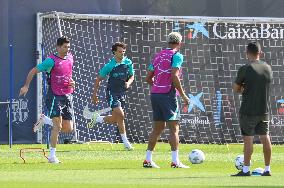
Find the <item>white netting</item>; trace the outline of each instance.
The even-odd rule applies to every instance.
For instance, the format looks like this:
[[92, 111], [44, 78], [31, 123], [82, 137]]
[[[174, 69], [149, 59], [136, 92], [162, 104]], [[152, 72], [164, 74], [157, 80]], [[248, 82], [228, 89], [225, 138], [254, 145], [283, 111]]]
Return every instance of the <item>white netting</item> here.
[[[238, 123], [238, 112], [241, 97], [233, 92], [232, 87], [238, 68], [246, 62], [245, 49], [248, 39], [220, 39], [214, 34], [214, 24], [221, 21], [211, 19], [204, 24], [204, 29], [208, 32], [209, 36], [204, 33], [199, 32], [195, 38], [193, 27], [197, 18], [191, 19], [156, 17], [143, 17], [119, 16], [115, 17], [90, 15], [72, 15], [59, 13], [61, 33], [71, 39], [71, 50], [75, 59], [73, 76], [76, 82], [76, 90], [74, 94], [74, 105], [78, 137], [80, 141], [103, 140], [114, 142], [119, 138], [117, 126], [101, 124], [90, 130], [86, 128], [87, 121], [82, 114], [84, 106], [89, 103], [93, 89], [95, 79], [99, 71], [112, 56], [111, 47], [114, 42], [122, 41], [128, 44], [127, 56], [132, 59], [136, 73], [132, 88], [128, 92], [126, 115], [126, 121], [127, 133], [130, 141], [141, 143], [147, 141], [149, 133], [152, 128], [152, 111], [149, 96], [149, 87], [145, 81], [148, 65], [154, 54], [167, 46], [166, 37], [171, 31], [179, 31], [183, 35], [184, 43], [181, 52], [184, 56], [182, 83], [187, 94], [191, 96], [191, 100], [195, 105], [189, 113], [183, 113], [180, 125], [180, 138], [183, 143], [215, 143], [238, 142], [242, 141]], [[272, 143], [283, 143], [283, 123], [275, 123], [284, 119], [283, 114], [279, 114], [279, 105], [276, 101], [281, 99], [282, 94], [281, 82], [283, 84], [283, 39], [265, 39], [259, 40], [264, 48], [265, 54], [264, 58], [272, 67], [274, 74], [274, 79], [272, 84], [271, 105], [272, 122], [271, 129]], [[41, 16], [42, 22], [42, 43], [46, 57], [55, 50], [55, 42], [59, 35], [58, 22], [55, 16], [48, 16]], [[238, 30], [241, 26], [247, 29], [260, 29], [261, 24], [246, 20], [241, 23], [233, 20], [229, 21], [224, 21], [215, 28], [215, 32], [222, 34], [231, 31], [227, 28]], [[106, 81], [102, 81], [99, 94], [102, 102], [97, 106], [92, 106], [92, 110], [108, 107], [105, 97], [105, 91]], [[165, 131], [161, 137], [161, 141], [168, 141], [169, 132]], [[284, 27], [284, 24], [273, 23], [269, 24], [276, 28]]]

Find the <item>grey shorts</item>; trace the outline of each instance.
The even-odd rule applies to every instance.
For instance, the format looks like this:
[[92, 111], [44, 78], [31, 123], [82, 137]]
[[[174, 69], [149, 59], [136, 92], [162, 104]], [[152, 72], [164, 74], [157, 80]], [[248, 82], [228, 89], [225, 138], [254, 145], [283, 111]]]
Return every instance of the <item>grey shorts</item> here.
[[269, 119], [268, 115], [256, 116], [249, 116], [240, 114], [240, 116], [239, 121], [242, 135], [245, 136], [263, 135], [267, 135], [269, 132]]

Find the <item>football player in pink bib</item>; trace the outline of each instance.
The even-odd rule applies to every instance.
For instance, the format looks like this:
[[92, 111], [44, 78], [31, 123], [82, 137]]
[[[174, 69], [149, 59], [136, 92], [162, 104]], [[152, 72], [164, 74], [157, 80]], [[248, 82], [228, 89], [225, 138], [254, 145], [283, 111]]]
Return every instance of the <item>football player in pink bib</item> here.
[[74, 90], [75, 84], [74, 80], [72, 78], [72, 72], [74, 60], [72, 55], [69, 51], [70, 47], [70, 41], [65, 37], [61, 37], [57, 39], [57, 53], [52, 54], [41, 63], [32, 69], [30, 71], [28, 75], [24, 86], [20, 90], [19, 96], [25, 95], [28, 91], [30, 83], [36, 74], [42, 72], [46, 72], [48, 76], [48, 81], [49, 87], [48, 92], [46, 96], [46, 103], [49, 113], [49, 117], [42, 114], [38, 121], [34, 126], [34, 133], [44, 124], [52, 126], [50, 146], [50, 154], [48, 158], [50, 163], [61, 163], [56, 156], [56, 145], [58, 140], [58, 136], [60, 131], [65, 132], [71, 132], [73, 129], [73, 98], [72, 94]]
[[151, 101], [153, 112], [153, 119], [154, 123], [153, 130], [149, 137], [148, 147], [146, 153], [146, 158], [143, 163], [143, 167], [148, 168], [160, 168], [152, 159], [152, 153], [159, 137], [168, 124], [170, 131], [170, 142], [172, 154], [172, 159], [171, 168], [190, 168], [180, 162], [178, 154], [179, 138], [178, 131], [179, 133], [179, 127], [178, 123], [180, 118], [180, 114], [177, 96], [180, 95], [180, 96], [187, 107], [189, 103], [189, 99], [186, 95], [181, 85], [180, 80], [181, 67], [183, 62], [183, 55], [178, 52], [181, 46], [182, 36], [176, 32], [171, 32], [168, 37], [168, 48], [162, 50], [161, 52], [157, 53], [153, 60], [148, 69], [148, 74], [146, 78], [147, 83], [151, 86]]

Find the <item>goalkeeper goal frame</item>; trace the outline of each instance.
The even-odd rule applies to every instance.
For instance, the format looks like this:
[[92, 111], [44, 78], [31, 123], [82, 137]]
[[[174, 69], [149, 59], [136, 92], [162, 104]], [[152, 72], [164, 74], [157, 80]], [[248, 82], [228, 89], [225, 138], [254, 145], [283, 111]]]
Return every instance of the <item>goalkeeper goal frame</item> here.
[[[158, 21], [171, 23], [173, 30], [171, 31], [179, 31], [179, 26], [174, 24], [178, 22], [188, 26], [184, 23], [218, 23], [223, 26], [227, 24], [240, 24], [257, 25], [259, 28], [261, 24], [275, 24], [275, 25], [284, 23], [284, 19], [280, 18], [251, 18], [245, 17], [241, 18], [231, 17], [211, 17], [189, 16], [175, 16], [131, 15], [118, 15], [96, 14], [82, 14], [58, 12], [54, 11], [53, 12], [41, 13], [37, 13], [37, 42], [36, 46], [38, 58], [36, 63], [38, 64], [42, 62], [44, 57], [43, 40], [43, 19], [55, 19], [60, 35], [62, 35], [61, 20], [104, 20], [125, 21], [150, 22]], [[213, 90], [216, 96], [218, 95], [221, 100], [218, 104], [217, 97], [215, 97], [210, 105], [204, 106], [206, 111], [210, 111], [212, 117], [211, 122], [212, 125], [198, 129], [199, 124], [206, 124], [207, 119], [200, 121], [198, 114], [203, 112], [195, 108], [194, 111], [196, 116], [190, 116], [191, 119], [182, 120], [182, 126], [187, 126], [187, 124], [194, 124], [188, 129], [192, 129], [196, 128], [198, 130], [183, 134], [184, 138], [188, 135], [200, 135], [195, 138], [187, 140], [185, 143], [233, 143], [237, 143], [242, 142], [239, 128], [235, 128], [238, 124], [237, 120], [236, 110], [240, 105], [240, 98], [235, 96], [225, 96], [228, 98], [232, 98], [231, 102], [234, 103], [233, 106], [234, 110], [230, 113], [235, 115], [235, 119], [229, 121], [232, 121], [230, 129], [224, 126], [225, 122], [228, 119], [223, 111], [227, 109], [227, 106], [223, 106], [230, 100], [223, 100], [224, 94], [221, 88], [220, 90]], [[42, 74], [38, 74], [37, 79], [37, 118], [43, 113], [43, 86], [44, 82]], [[283, 137], [277, 133], [282, 130], [281, 125], [274, 125], [275, 132], [277, 135], [272, 135], [273, 138], [272, 143], [283, 143]], [[281, 119], [282, 115], [277, 113], [277, 106], [273, 104], [271, 107], [271, 114], [275, 117]], [[43, 143], [43, 131], [39, 130], [37, 133], [37, 140], [39, 143]], [[80, 131], [76, 128], [74, 137], [76, 140], [80, 140]], [[269, 99], [273, 102], [279, 99], [278, 95], [275, 94]], [[145, 136], [140, 136], [144, 139], [137, 139], [142, 143], [148, 140]], [[212, 130], [212, 135], [205, 139], [200, 138], [205, 134], [211, 134]], [[190, 39], [196, 43], [200, 42], [198, 38], [196, 39]], [[135, 140], [136, 135], [130, 134], [133, 138], [133, 142], [137, 142]], [[189, 90], [196, 90], [197, 87], [192, 86]], [[204, 94], [204, 100], [208, 100], [208, 95]], [[214, 137], [213, 133], [219, 137], [223, 137], [217, 139]], [[164, 136], [161, 140], [167, 140], [167, 136]], [[186, 84], [190, 84], [192, 80], [189, 79]], [[215, 37], [211, 40], [222, 40]], [[203, 40], [206, 36], [198, 36]], [[242, 48], [246, 44], [239, 44]], [[247, 41], [253, 40], [252, 38], [248, 38]], [[150, 130], [151, 127], [148, 127], [146, 132]], [[233, 74], [237, 74], [234, 68]], [[209, 107], [214, 104], [217, 107]], [[238, 26], [234, 26], [236, 29], [236, 34]], [[245, 60], [242, 56], [240, 60]], [[235, 76], [230, 73], [230, 77]], [[146, 46], [143, 50], [147, 51]], [[239, 63], [237, 67], [242, 66]], [[226, 81], [220, 81], [221, 84]], [[200, 91], [201, 96], [204, 93]], [[157, 50], [161, 50], [160, 46]], [[211, 108], [214, 110], [206, 110]], [[284, 113], [283, 115], [283, 123], [284, 121]], [[219, 119], [215, 118], [219, 115]], [[91, 140], [83, 140], [87, 142]], [[191, 35], [187, 37], [192, 37], [192, 32]], [[223, 132], [223, 127], [226, 133]], [[197, 92], [193, 93], [197, 95]], [[222, 60], [223, 56], [220, 57]], [[243, 51], [244, 55], [245, 51]], [[148, 91], [147, 89], [146, 95]], [[233, 137], [229, 136], [233, 135]]]

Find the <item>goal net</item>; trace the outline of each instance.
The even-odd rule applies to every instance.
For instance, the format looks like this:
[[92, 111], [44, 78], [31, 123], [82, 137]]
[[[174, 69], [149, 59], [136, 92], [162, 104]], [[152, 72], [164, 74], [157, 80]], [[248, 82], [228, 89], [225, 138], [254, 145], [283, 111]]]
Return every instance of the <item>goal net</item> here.
[[[95, 110], [109, 107], [105, 98], [106, 81], [102, 81], [99, 93], [101, 103], [96, 106], [91, 104], [91, 97], [95, 79], [99, 71], [112, 56], [111, 49], [112, 44], [118, 41], [123, 41], [128, 45], [126, 54], [133, 61], [135, 70], [135, 81], [127, 94], [126, 121], [127, 134], [131, 142], [143, 143], [148, 141], [148, 136], [153, 127], [149, 87], [145, 81], [148, 66], [154, 54], [167, 46], [166, 37], [172, 31], [180, 32], [183, 36], [183, 45], [180, 51], [184, 56], [184, 62], [182, 68], [182, 85], [190, 99], [191, 105], [187, 113], [182, 112], [180, 124], [180, 139], [182, 143], [234, 143], [243, 142], [239, 127], [238, 115], [241, 99], [241, 95], [234, 93], [232, 88], [239, 67], [246, 63], [246, 46], [249, 41], [258, 40], [263, 47], [264, 55], [262, 59], [272, 66], [274, 77], [271, 85], [270, 106], [271, 119], [270, 124], [270, 135], [273, 143], [283, 143], [284, 105], [282, 86], [284, 82], [283, 64], [284, 28], [283, 19], [263, 19], [192, 17], [133, 16], [113, 15], [88, 15], [50, 12], [52, 13], [38, 14], [38, 50], [40, 54], [39, 63], [50, 54], [55, 52], [55, 46], [56, 40], [61, 34], [71, 39], [71, 48], [75, 61], [73, 71], [73, 77], [76, 82], [74, 97], [75, 122], [76, 128], [74, 133], [60, 136], [61, 142], [65, 138], [75, 138], [81, 141], [99, 140], [113, 142], [119, 141], [119, 134], [116, 125], [98, 124], [92, 129], [87, 128], [88, 121], [83, 116], [83, 109], [88, 103], [91, 110]], [[38, 113], [42, 112], [44, 105], [44, 92], [46, 88], [44, 80], [40, 77], [38, 81]], [[167, 129], [161, 136], [161, 141], [167, 142], [169, 138], [169, 133]], [[43, 131], [38, 134], [38, 140], [44, 142], [47, 131]]]

